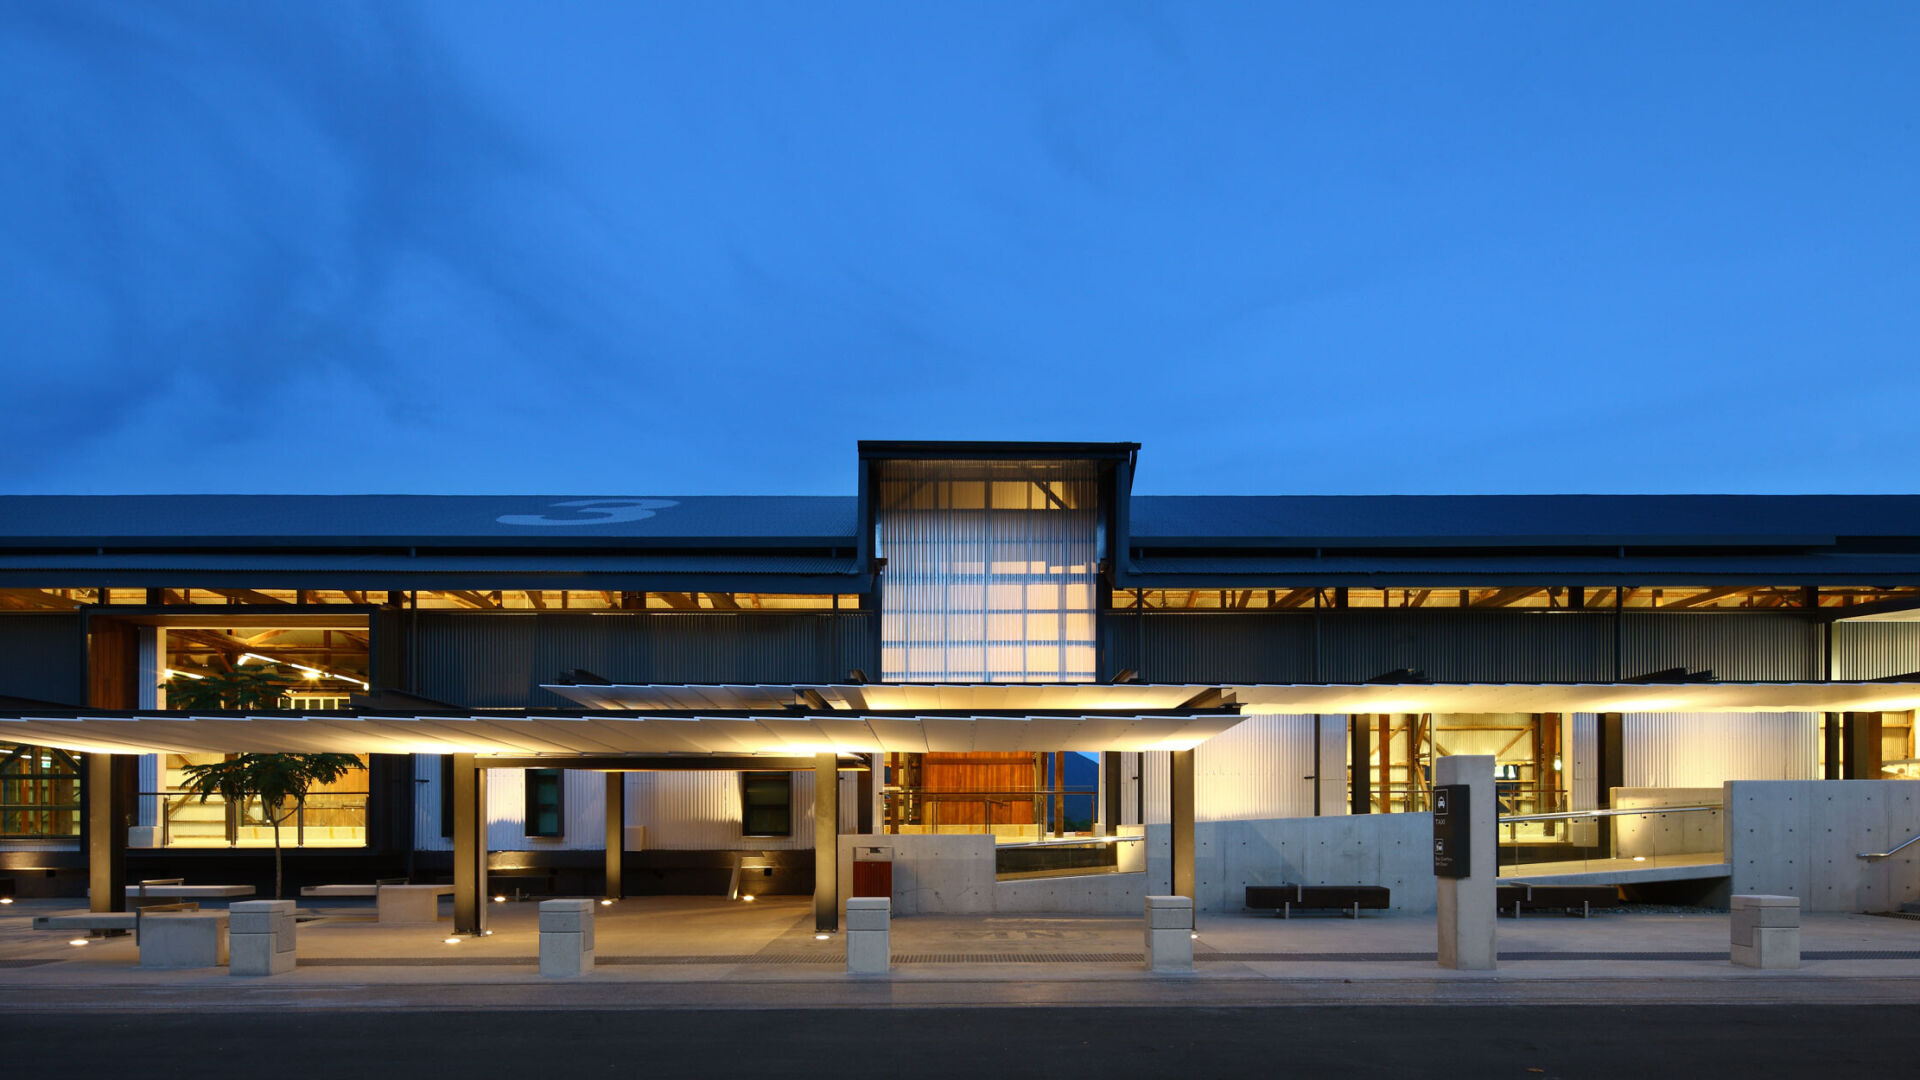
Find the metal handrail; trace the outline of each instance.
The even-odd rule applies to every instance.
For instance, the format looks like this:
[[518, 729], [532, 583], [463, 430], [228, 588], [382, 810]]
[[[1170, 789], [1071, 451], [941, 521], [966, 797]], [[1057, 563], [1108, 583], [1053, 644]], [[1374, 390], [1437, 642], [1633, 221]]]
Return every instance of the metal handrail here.
[[1721, 804], [1699, 804], [1693, 805], [1634, 808], [1612, 808], [1576, 811], [1507, 816], [1496, 818], [1500, 824], [1546, 821], [1575, 820], [1585, 820], [1609, 817], [1662, 813], [1717, 811], [1724, 809]]
[[1876, 853], [1858, 852], [1858, 857], [1871, 861], [1888, 858], [1920, 840], [1920, 833], [1918, 833], [1885, 852]]

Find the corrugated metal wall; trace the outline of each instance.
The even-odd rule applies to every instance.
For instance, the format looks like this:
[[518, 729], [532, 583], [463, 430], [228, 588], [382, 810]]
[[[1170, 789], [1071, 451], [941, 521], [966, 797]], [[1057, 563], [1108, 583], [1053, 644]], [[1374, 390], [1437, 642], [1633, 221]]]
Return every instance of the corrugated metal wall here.
[[80, 615], [63, 613], [0, 614], [0, 690], [0, 695], [79, 705], [87, 702], [86, 653]]
[[467, 707], [543, 707], [562, 703], [537, 687], [557, 680], [563, 670], [582, 668], [616, 681], [637, 683], [792, 682], [838, 682], [852, 669], [877, 670], [872, 618], [868, 613], [788, 614], [659, 613], [588, 615], [506, 615], [423, 612], [418, 617], [419, 695]]
[[1843, 621], [1832, 624], [1834, 655], [1834, 678], [1841, 680], [1864, 680], [1881, 678], [1920, 671], [1920, 622], [1896, 621]]
[[[629, 826], [645, 826], [647, 850], [779, 850], [812, 849], [814, 774], [804, 771], [793, 774], [794, 834], [788, 838], [743, 837], [741, 831], [741, 797], [737, 772], [673, 772], [625, 774], [625, 820]], [[488, 770], [488, 843], [490, 851], [603, 849], [605, 775], [580, 769], [563, 771], [565, 829], [561, 837], [526, 837], [523, 826], [525, 772], [518, 769]], [[414, 755], [414, 837], [417, 850], [451, 851], [451, 840], [441, 834], [441, 758], [437, 755]], [[857, 819], [855, 774], [842, 772], [840, 779], [841, 832], [853, 832]]]
[[1819, 777], [1820, 716], [1813, 713], [1730, 714], [1726, 713], [1654, 713], [1622, 715], [1623, 787], [1715, 787], [1728, 780], [1790, 780]]
[[1323, 612], [1321, 632], [1321, 681], [1326, 682], [1361, 682], [1400, 668], [1419, 669], [1432, 681], [1534, 682], [1611, 680], [1614, 639], [1612, 619], [1609, 615], [1567, 612], [1398, 611], [1390, 612]]
[[1780, 681], [1820, 679], [1825, 652], [1820, 626], [1798, 616], [1766, 614], [1630, 614], [1625, 615], [1625, 647], [1622, 673], [1625, 678], [1673, 667], [1712, 671], [1716, 679], [1731, 681]]
[[[1195, 753], [1195, 818], [1202, 822], [1313, 816], [1313, 717], [1309, 715], [1254, 715], [1224, 734], [1204, 742]], [[1345, 716], [1326, 716], [1321, 723], [1322, 816], [1346, 814], [1347, 729]], [[1147, 819], [1151, 824], [1169, 821], [1168, 790], [1169, 753], [1146, 753]]]
[[1140, 673], [1141, 682], [1310, 682], [1313, 636], [1311, 615], [1294, 614], [1214, 613], [1191, 614], [1159, 612], [1139, 616], [1114, 612], [1101, 617], [1107, 677], [1129, 667]]
[[[1362, 682], [1398, 668], [1419, 669], [1434, 681], [1541, 682], [1611, 681], [1615, 675], [1615, 617], [1611, 612], [1411, 610], [1246, 613], [1114, 612], [1102, 617], [1106, 675], [1132, 667], [1144, 682]], [[1712, 670], [1719, 679], [1768, 681], [1818, 679], [1824, 655], [1820, 627], [1797, 616], [1766, 613], [1641, 613], [1622, 615], [1622, 675], [1630, 676], [1671, 667]], [[1920, 634], [1915, 634], [1915, 664], [1900, 670], [1920, 670]]]

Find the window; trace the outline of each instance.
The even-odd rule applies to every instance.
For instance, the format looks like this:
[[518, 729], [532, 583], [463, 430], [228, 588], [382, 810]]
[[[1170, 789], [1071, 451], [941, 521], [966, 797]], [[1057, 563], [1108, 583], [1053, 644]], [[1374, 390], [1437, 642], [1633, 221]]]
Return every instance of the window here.
[[748, 772], [741, 775], [743, 806], [743, 836], [789, 837], [793, 834], [792, 793], [791, 773], [783, 772]]
[[80, 834], [81, 805], [79, 764], [68, 752], [54, 748], [0, 744], [0, 836], [11, 838], [73, 837]]
[[564, 810], [562, 769], [532, 769], [525, 772], [525, 835], [531, 837], [561, 837], [564, 832]]

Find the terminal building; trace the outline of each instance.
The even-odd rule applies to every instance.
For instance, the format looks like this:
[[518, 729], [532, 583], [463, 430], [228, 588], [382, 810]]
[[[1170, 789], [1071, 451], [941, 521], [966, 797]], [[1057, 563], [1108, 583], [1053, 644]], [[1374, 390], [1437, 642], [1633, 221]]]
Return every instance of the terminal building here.
[[1134, 911], [1145, 893], [1180, 892], [1213, 909], [1234, 907], [1242, 887], [1313, 877], [1397, 885], [1397, 904], [1431, 908], [1432, 881], [1420, 875], [1436, 759], [1459, 753], [1495, 759], [1502, 873], [1617, 872], [1622, 885], [1718, 887], [1740, 873], [1725, 802], [1738, 781], [1899, 781], [1915, 774], [1914, 711], [1920, 704], [1920, 496], [1135, 496], [1136, 443], [862, 442], [846, 496], [17, 496], [0, 498], [0, 891], [111, 900], [130, 879], [271, 881], [273, 833], [265, 809], [186, 793], [184, 769], [239, 753], [335, 751], [359, 755], [366, 768], [315, 791], [281, 828], [288, 886], [393, 878], [454, 883], [456, 923], [478, 930], [488, 894], [812, 894], [822, 928], [849, 892], [885, 884], [899, 911]]

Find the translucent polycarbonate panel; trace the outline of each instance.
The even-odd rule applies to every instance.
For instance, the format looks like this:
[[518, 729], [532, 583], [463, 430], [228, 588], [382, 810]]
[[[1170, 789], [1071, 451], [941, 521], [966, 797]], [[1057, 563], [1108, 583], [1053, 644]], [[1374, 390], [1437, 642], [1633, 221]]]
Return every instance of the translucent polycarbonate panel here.
[[883, 577], [883, 676], [888, 681], [1072, 682], [1094, 680], [1098, 556], [1097, 469], [1089, 462], [890, 462], [876, 463], [874, 483], [879, 553], [886, 561]]

